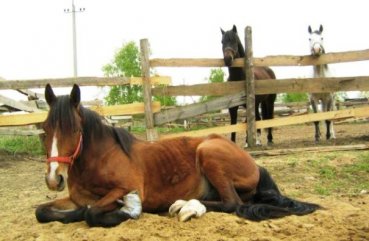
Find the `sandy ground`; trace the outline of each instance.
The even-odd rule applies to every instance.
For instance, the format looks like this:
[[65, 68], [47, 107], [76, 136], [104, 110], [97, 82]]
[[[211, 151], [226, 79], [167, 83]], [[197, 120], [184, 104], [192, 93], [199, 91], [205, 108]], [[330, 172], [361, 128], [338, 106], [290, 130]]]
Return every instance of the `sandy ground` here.
[[[146, 240], [252, 240], [256, 241], [283, 240], [369, 240], [369, 194], [347, 194], [344, 189], [339, 193], [329, 196], [318, 195], [312, 191], [312, 187], [316, 181], [314, 173], [308, 173], [301, 171], [292, 171], [286, 156], [268, 157], [258, 157], [257, 162], [262, 165], [266, 166], [275, 178], [283, 193], [298, 199], [318, 203], [327, 209], [304, 216], [291, 216], [280, 219], [257, 222], [252, 222], [238, 217], [232, 214], [216, 213], [211, 212], [200, 218], [184, 223], [179, 222], [176, 218], [145, 213], [137, 220], [130, 220], [113, 228], [89, 228], [84, 222], [80, 222], [66, 225], [56, 222], [45, 224], [39, 224], [34, 217], [35, 207], [39, 204], [56, 198], [63, 197], [66, 193], [57, 193], [48, 191], [43, 179], [45, 163], [42, 157], [13, 156], [2, 153], [0, 157], [0, 240]], [[310, 146], [314, 145], [312, 125], [295, 126], [275, 129], [275, 144], [273, 148], [286, 148]], [[337, 140], [328, 142], [324, 141], [319, 145], [369, 143], [369, 122], [355, 124], [336, 125]], [[304, 156], [297, 165], [310, 165]], [[311, 158], [316, 158], [320, 153], [309, 154]]]

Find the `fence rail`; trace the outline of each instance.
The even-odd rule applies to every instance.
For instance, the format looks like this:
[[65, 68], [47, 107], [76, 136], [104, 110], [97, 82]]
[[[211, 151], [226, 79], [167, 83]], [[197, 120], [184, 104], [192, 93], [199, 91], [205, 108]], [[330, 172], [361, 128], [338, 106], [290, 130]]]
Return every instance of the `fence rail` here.
[[[103, 86], [137, 84], [143, 84], [145, 91], [145, 103], [141, 103], [142, 113], [146, 114], [146, 123], [149, 129], [147, 135], [151, 139], [157, 138], [152, 124], [156, 125], [182, 118], [186, 118], [206, 112], [216, 110], [222, 105], [224, 109], [236, 104], [245, 103], [244, 93], [250, 92], [245, 83], [250, 80], [250, 75], [245, 81], [194, 85], [190, 86], [170, 86], [162, 87], [158, 86], [152, 87], [156, 83], [169, 83], [167, 78], [149, 76], [150, 68], [159, 67], [224, 67], [224, 61], [220, 58], [170, 58], [166, 59], [160, 58], [148, 59], [149, 52], [147, 40], [141, 40], [140, 44], [141, 50], [143, 78], [115, 77], [90, 77], [26, 80], [0, 81], [0, 89], [16, 89], [43, 88], [48, 82], [54, 87], [66, 87], [76, 83], [82, 86]], [[350, 91], [356, 90], [369, 91], [369, 76], [356, 76], [354, 77], [320, 78], [264, 80], [258, 80], [248, 88], [256, 89], [247, 95], [275, 93], [306, 92], [316, 93], [323, 92]], [[260, 58], [250, 55], [248, 59], [236, 59], [232, 67], [245, 67], [245, 63], [249, 62], [249, 68], [256, 66], [301, 66], [369, 60], [369, 49], [364, 50], [332, 53], [327, 53], [318, 58], [306, 55], [300, 56], [287, 55], [269, 56]], [[328, 114], [309, 114], [302, 117], [291, 117], [283, 118], [283, 123], [279, 119], [268, 121], [255, 122], [257, 127], [268, 127], [314, 121], [324, 119], [346, 118], [360, 116], [369, 116], [369, 109], [358, 108], [353, 110], [342, 110]], [[166, 111], [160, 111], [160, 106], [152, 105], [151, 95], [178, 96], [204, 95], [221, 96], [219, 99]], [[31, 113], [26, 116], [16, 115], [8, 116], [0, 115], [0, 126], [33, 124], [44, 120], [46, 113]], [[236, 131], [246, 131], [246, 124], [230, 125], [195, 132], [186, 132], [186, 135], [204, 135], [211, 132], [226, 133]], [[104, 111], [100, 110], [103, 115], [130, 114], [136, 110], [130, 109], [125, 107], [117, 111]], [[244, 35], [251, 40], [251, 27], [249, 32]], [[252, 49], [245, 50], [252, 53]]]

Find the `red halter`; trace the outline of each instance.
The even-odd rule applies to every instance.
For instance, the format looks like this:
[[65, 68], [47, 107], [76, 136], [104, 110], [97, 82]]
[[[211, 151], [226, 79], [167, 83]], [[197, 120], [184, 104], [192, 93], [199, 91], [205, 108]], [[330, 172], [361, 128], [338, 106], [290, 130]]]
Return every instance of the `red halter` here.
[[72, 166], [74, 161], [78, 156], [80, 153], [82, 146], [82, 134], [81, 132], [78, 144], [76, 149], [72, 155], [70, 156], [66, 156], [62, 157], [58, 156], [52, 157], [47, 158], [47, 162], [49, 163], [55, 161], [61, 163], [71, 164], [69, 165]]

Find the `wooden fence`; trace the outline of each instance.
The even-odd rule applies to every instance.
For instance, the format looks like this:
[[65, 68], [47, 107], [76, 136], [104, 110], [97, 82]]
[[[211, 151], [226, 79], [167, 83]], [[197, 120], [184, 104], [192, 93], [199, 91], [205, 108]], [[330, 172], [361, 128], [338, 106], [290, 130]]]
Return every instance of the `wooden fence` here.
[[[351, 110], [343, 110], [327, 113], [308, 114], [301, 117], [287, 117], [282, 120], [278, 119], [273, 120], [253, 122], [254, 110], [252, 100], [255, 94], [284, 93], [297, 92], [328, 92], [360, 90], [361, 91], [369, 91], [369, 76], [363, 76], [328, 78], [317, 78], [265, 80], [252, 81], [253, 75], [248, 74], [246, 81], [205, 84], [200, 84], [189, 86], [179, 86], [153, 87], [152, 82], [168, 82], [168, 78], [150, 77], [150, 68], [159, 67], [224, 67], [224, 59], [180, 59], [176, 58], [168, 59], [149, 59], [148, 40], [140, 40], [142, 72], [142, 79], [124, 77], [110, 78], [85, 77], [75, 78], [56, 79], [0, 81], [0, 89], [15, 89], [44, 88], [45, 84], [49, 83], [54, 87], [66, 87], [76, 83], [82, 86], [100, 86], [123, 85], [142, 81], [144, 88], [144, 103], [139, 104], [139, 112], [135, 108], [128, 110], [137, 113], [145, 113], [145, 121], [147, 129], [147, 140], [154, 140], [159, 137], [155, 130], [155, 126], [174, 121], [178, 119], [183, 119], [210, 112], [228, 108], [247, 102], [245, 96], [249, 97], [247, 114], [248, 124], [230, 125], [185, 133], [192, 136], [205, 135], [213, 132], [224, 133], [246, 131], [246, 127], [250, 132], [255, 133], [256, 128], [264, 128], [330, 119], [337, 119], [369, 116], [369, 107], [356, 108]], [[309, 55], [303, 56], [295, 56], [285, 55], [256, 58], [252, 56], [252, 36], [251, 27], [246, 27], [245, 32], [246, 59], [238, 59], [234, 62], [233, 67], [244, 67], [247, 73], [252, 73], [253, 66], [300, 66], [335, 63], [369, 60], [369, 49], [365, 50], [333, 53], [328, 53], [318, 58], [314, 58]], [[151, 95], [180, 96], [205, 95], [220, 96], [219, 98], [203, 103], [198, 103], [167, 110], [161, 110], [159, 103], [152, 103]], [[16, 117], [0, 116], [0, 126], [19, 125], [26, 125], [38, 123], [44, 120], [46, 114], [34, 112], [18, 118], [23, 121], [14, 121]], [[127, 106], [116, 106], [114, 107], [100, 107], [100, 113], [107, 115], [115, 115], [132, 114], [127, 112]], [[254, 144], [254, 133], [249, 141]], [[167, 135], [159, 138], [167, 138], [175, 135]], [[30, 118], [33, 114], [38, 117]], [[106, 112], [106, 108], [112, 108]]]

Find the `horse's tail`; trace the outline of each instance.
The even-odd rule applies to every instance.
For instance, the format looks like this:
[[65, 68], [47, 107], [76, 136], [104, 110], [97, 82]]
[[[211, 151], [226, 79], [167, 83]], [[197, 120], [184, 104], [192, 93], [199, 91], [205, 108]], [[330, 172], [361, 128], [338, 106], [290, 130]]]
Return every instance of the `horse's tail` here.
[[256, 193], [253, 198], [249, 204], [244, 204], [237, 207], [236, 212], [237, 215], [251, 220], [258, 221], [275, 218], [278, 218], [290, 215], [303, 215], [311, 213], [322, 207], [319, 206], [319, 205], [311, 203], [298, 201], [281, 195], [281, 194], [277, 186], [266, 169], [262, 167], [259, 167], [260, 179], [258, 184]]

